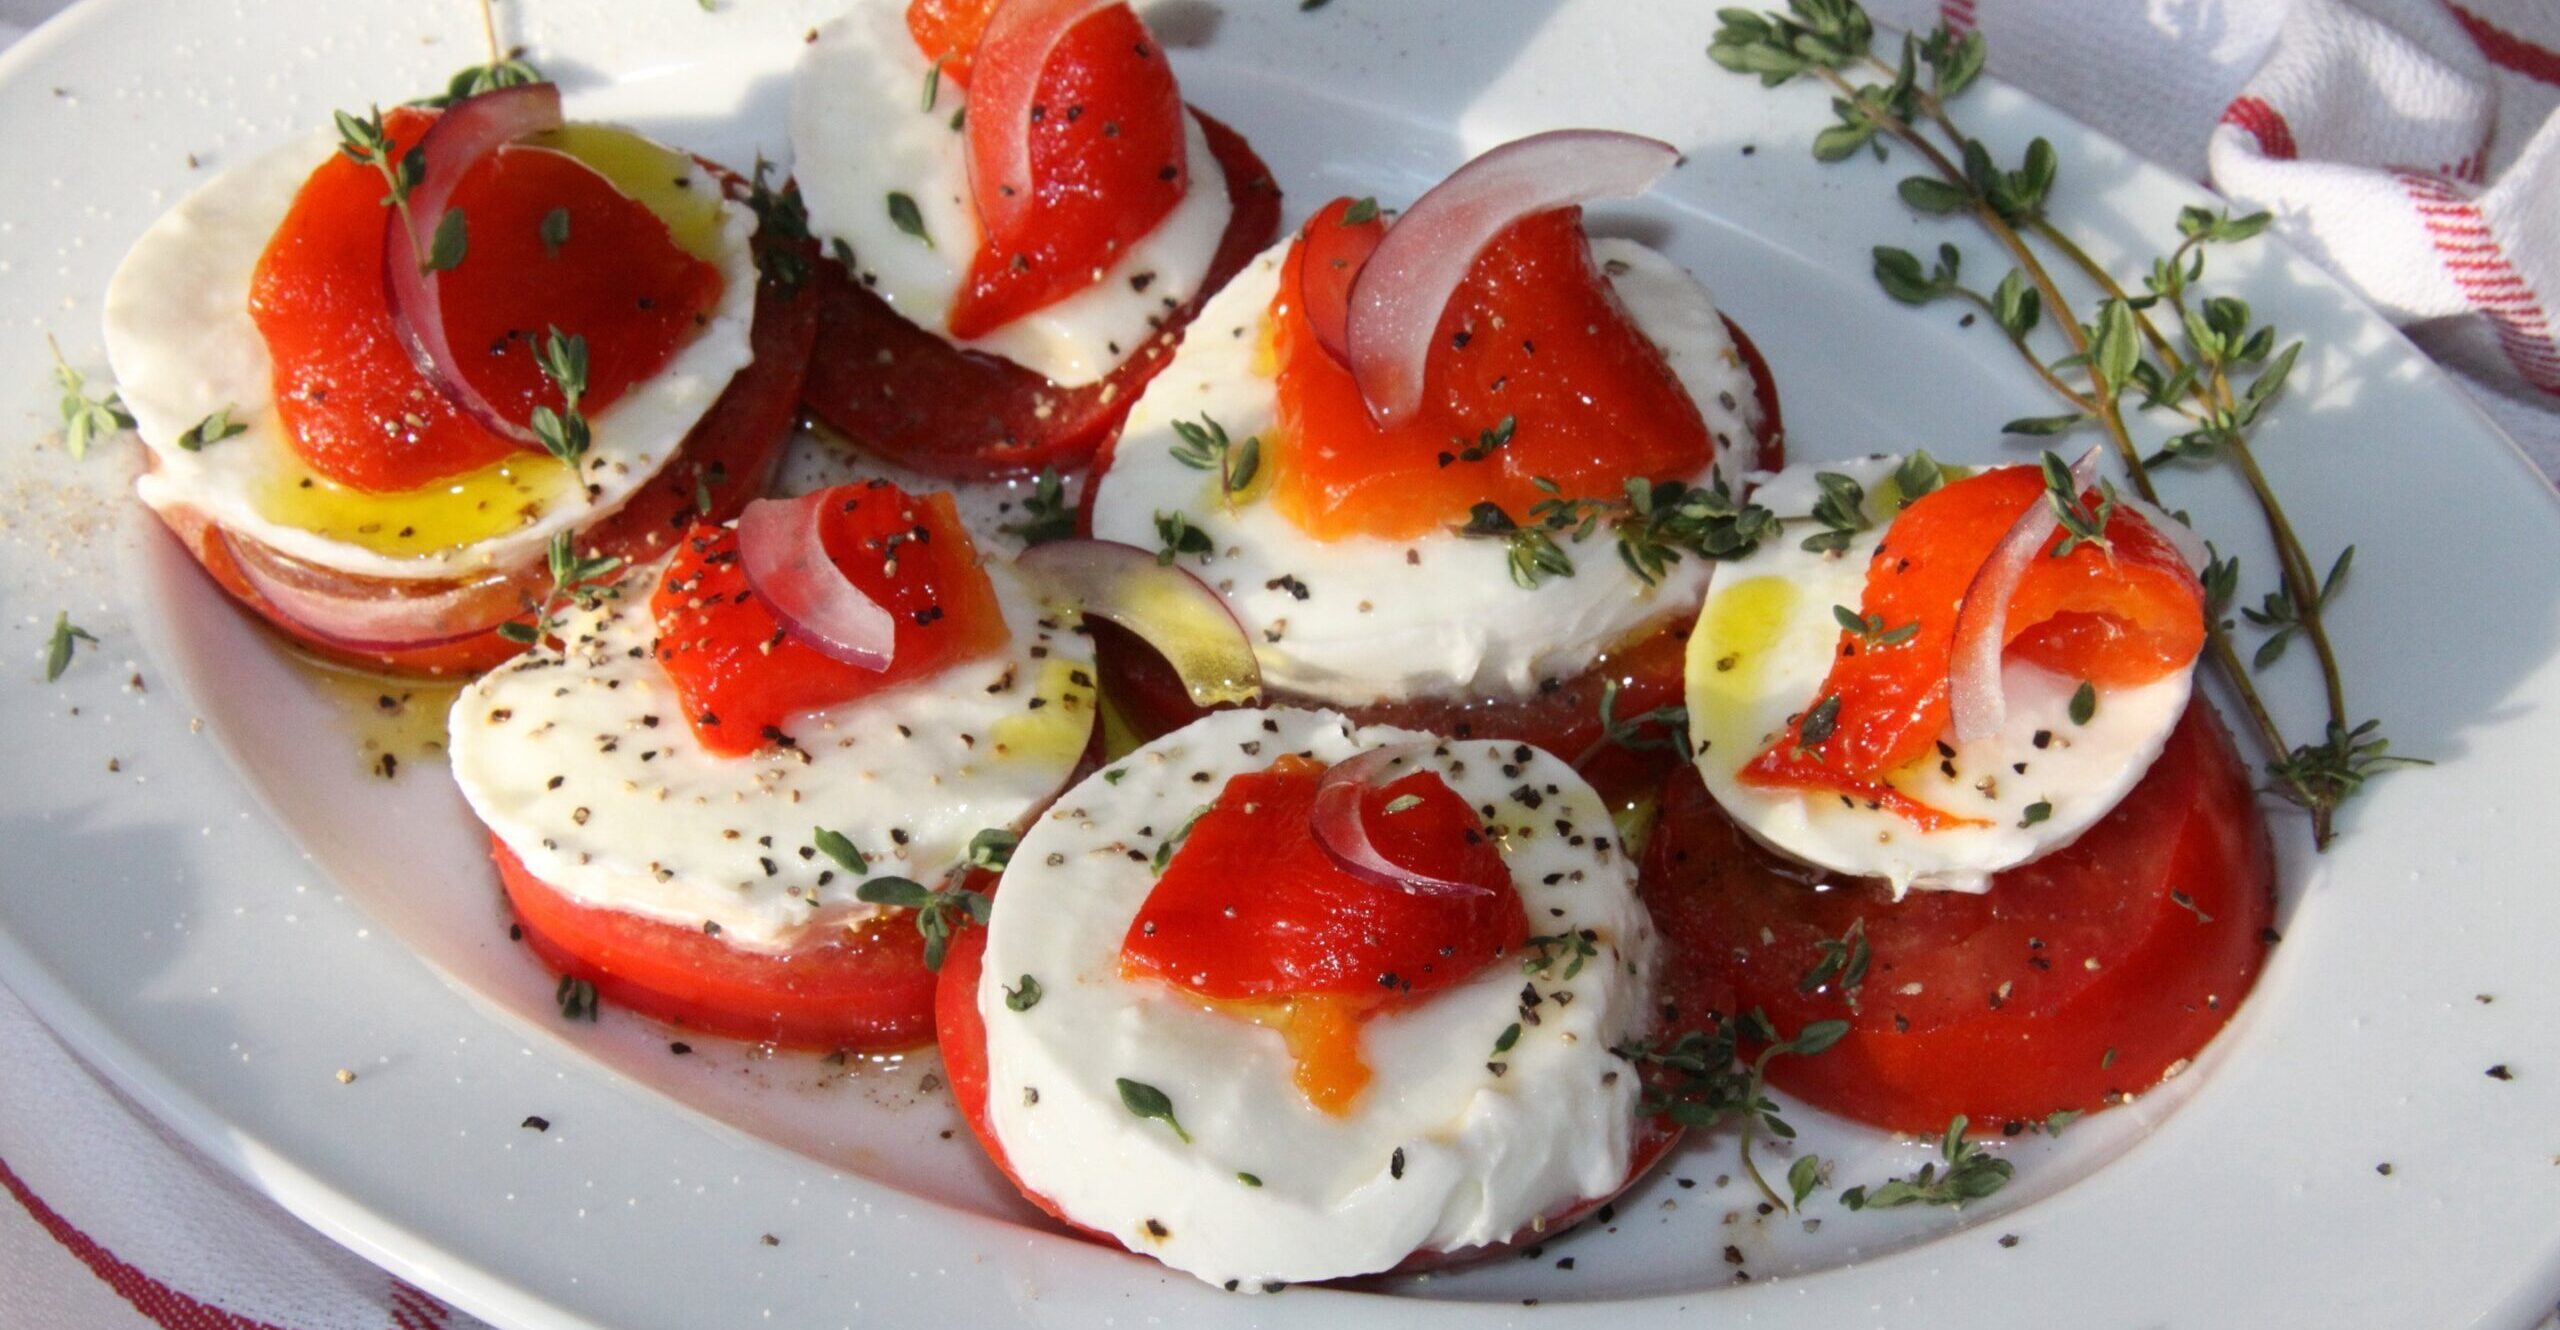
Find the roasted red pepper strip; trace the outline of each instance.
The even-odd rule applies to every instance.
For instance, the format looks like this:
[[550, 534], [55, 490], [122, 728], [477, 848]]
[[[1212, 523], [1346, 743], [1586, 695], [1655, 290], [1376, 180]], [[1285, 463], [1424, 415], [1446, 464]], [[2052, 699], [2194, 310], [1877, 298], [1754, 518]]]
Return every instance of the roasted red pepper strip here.
[[889, 611], [897, 629], [890, 666], [878, 672], [833, 659], [793, 635], [750, 588], [737, 554], [738, 533], [727, 527], [699, 523], [688, 532], [650, 602], [659, 635], [656, 655], [672, 681], [697, 736], [714, 754], [737, 755], [789, 740], [783, 725], [798, 712], [843, 703], [998, 649], [1010, 636], [992, 586], [948, 493], [914, 497], [881, 480], [832, 489], [823, 540], [829, 555], [849, 580]]
[[1360, 1022], [1379, 1007], [1458, 984], [1523, 942], [1527, 920], [1507, 867], [1473, 811], [1435, 772], [1416, 772], [1361, 795], [1372, 843], [1395, 865], [1485, 887], [1477, 894], [1420, 894], [1375, 885], [1340, 868], [1314, 839], [1309, 820], [1324, 766], [1291, 755], [1263, 771], [1233, 777], [1191, 828], [1132, 924], [1123, 944], [1122, 969], [1237, 1008], [1239, 1014], [1281, 1027], [1299, 1061], [1298, 1084], [1320, 1108], [1345, 1109], [1369, 1076], [1358, 1050]]
[[[1829, 675], [1805, 713], [1741, 772], [1751, 784], [1831, 791], [1875, 802], [1929, 830], [1962, 822], [1892, 788], [1892, 773], [1931, 754], [1950, 723], [1950, 663], [1957, 619], [1968, 587], [2010, 528], [2031, 504], [2044, 502], [2045, 481], [2038, 467], [2016, 466], [1985, 471], [1924, 496], [1899, 514], [1871, 558], [1859, 612], [1890, 630], [1916, 624], [1916, 633], [1894, 645], [1870, 645], [1843, 631]], [[2202, 588], [2181, 554], [2139, 514], [2118, 507], [2104, 530], [2111, 548], [2082, 543], [2062, 558], [2052, 556], [2065, 534], [2057, 531], [2023, 577], [2007, 614], [2007, 652], [2062, 674], [2118, 687], [2146, 683], [2191, 665], [2204, 641]], [[1831, 707], [1831, 730], [1806, 743], [1804, 719]]]

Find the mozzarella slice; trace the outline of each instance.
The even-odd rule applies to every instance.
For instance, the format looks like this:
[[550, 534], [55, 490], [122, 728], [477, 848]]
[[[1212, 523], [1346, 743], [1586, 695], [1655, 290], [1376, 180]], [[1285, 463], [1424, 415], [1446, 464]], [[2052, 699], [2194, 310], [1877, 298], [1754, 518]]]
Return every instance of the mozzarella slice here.
[[[1288, 240], [1259, 256], [1208, 304], [1168, 366], [1136, 404], [1095, 494], [1094, 531], [1100, 537], [1158, 549], [1158, 515], [1178, 512], [1209, 535], [1217, 552], [1206, 564], [1184, 562], [1222, 592], [1253, 639], [1266, 682], [1291, 694], [1352, 707], [1419, 696], [1525, 695], [1545, 680], [1577, 675], [1607, 648], [1644, 635], [1694, 608], [1708, 583], [1709, 565], [1686, 559], [1650, 588], [1622, 564], [1608, 535], [1563, 544], [1576, 570], [1526, 591], [1512, 581], [1501, 544], [1440, 532], [1408, 540], [1310, 538], [1266, 502], [1228, 507], [1212, 476], [1176, 460], [1174, 423], [1212, 417], [1235, 439], [1272, 435], [1277, 409], [1276, 368], [1267, 350], [1266, 326]], [[1655, 342], [1699, 406], [1722, 455], [1749, 448], [1762, 412], [1750, 377], [1706, 289], [1667, 258], [1626, 240], [1598, 239], [1592, 247], [1638, 326]], [[1266, 449], [1265, 466], [1286, 465]]]
[[[156, 510], [192, 506], [221, 526], [296, 559], [357, 576], [401, 580], [453, 580], [539, 561], [554, 534], [591, 525], [624, 504], [663, 468], [752, 353], [749, 340], [758, 279], [749, 242], [757, 224], [752, 209], [723, 200], [715, 256], [725, 288], [707, 321], [661, 370], [591, 418], [592, 447], [577, 480], [558, 462], [530, 451], [497, 467], [403, 494], [367, 496], [316, 476], [300, 462], [284, 434], [274, 397], [272, 360], [249, 311], [252, 273], [308, 175], [336, 151], [336, 138], [323, 134], [296, 140], [221, 174], [152, 224], [111, 278], [103, 308], [105, 342], [118, 387], [152, 458], [136, 490]], [[225, 407], [247, 432], [194, 452], [175, 446], [184, 431]], [[717, 192], [718, 180], [687, 158], [689, 188]], [[447, 543], [435, 533], [447, 528], [469, 535]]]
[[[1784, 535], [1721, 567], [1707, 596], [1685, 658], [1687, 703], [1697, 766], [1713, 798], [1756, 839], [1788, 855], [1843, 874], [1886, 878], [1898, 894], [1911, 889], [1984, 892], [1991, 875], [2067, 845], [2117, 804], [2155, 760], [2189, 701], [2193, 672], [2184, 669], [2147, 685], [2100, 689], [2096, 712], [2085, 726], [2069, 719], [2070, 701], [2080, 682], [2021, 661], [2005, 666], [2006, 723], [1996, 736], [1968, 744], [1944, 737], [1942, 754], [1893, 777], [1890, 783], [1924, 803], [1988, 825], [1924, 832], [1905, 819], [1840, 796], [1744, 784], [1739, 771], [1816, 700], [1842, 633], [1833, 606], [1859, 607], [1869, 561], [1900, 502], [1892, 482], [1898, 458], [1793, 466], [1760, 486], [1753, 498], [1789, 521]], [[1822, 470], [1847, 475], [1864, 486], [1871, 526], [1836, 556], [1802, 549]]]
[[[816, 30], [795, 71], [790, 120], [794, 167], [814, 236], [850, 251], [849, 265], [865, 285], [919, 327], [942, 335], [981, 235], [969, 182], [964, 90], [953, 80], [938, 79], [904, 24], [904, 5], [867, 4]], [[1091, 286], [979, 338], [953, 344], [1004, 357], [1068, 388], [1098, 381], [1155, 335], [1163, 318], [1199, 293], [1232, 213], [1225, 177], [1194, 117], [1186, 116], [1188, 188], [1184, 198], [1157, 226], [1096, 275]], [[893, 191], [913, 200], [924, 236], [912, 235], [892, 217], [888, 200]]]
[[569, 654], [528, 653], [475, 683], [458, 696], [449, 719], [451, 768], [472, 810], [542, 880], [572, 899], [689, 928], [717, 925], [723, 940], [751, 951], [786, 952], [881, 911], [854, 896], [859, 882], [814, 847], [813, 827], [844, 833], [868, 859], [870, 870], [932, 884], [964, 862], [969, 841], [982, 828], [1020, 826], [1063, 785], [1084, 754], [1096, 708], [1088, 639], [1042, 618], [1036, 600], [1005, 562], [988, 569], [1013, 637], [1002, 652], [840, 706], [804, 713], [783, 727], [795, 744], [740, 758], [710, 754], [695, 739], [673, 687], [657, 664], [647, 595], [637, 593], [574, 618], [564, 634]]
[[[1243, 710], [1215, 714], [1143, 748], [1067, 792], [1021, 841], [995, 900], [977, 1003], [987, 1026], [989, 1113], [996, 1137], [1021, 1181], [1073, 1220], [1202, 1279], [1243, 1288], [1383, 1271], [1418, 1249], [1452, 1251], [1500, 1241], [1574, 1201], [1617, 1191], [1629, 1170], [1638, 1077], [1610, 1049], [1646, 1029], [1655, 940], [1600, 798], [1560, 759], [1521, 746], [1447, 740], [1427, 763], [1486, 815], [1537, 934], [1589, 931], [1597, 951], [1571, 979], [1562, 961], [1534, 977], [1509, 960], [1411, 1007], [1373, 1017], [1361, 1036], [1375, 1079], [1343, 1117], [1312, 1108], [1292, 1083], [1292, 1062], [1277, 1031], [1209, 1010], [1195, 997], [1120, 973], [1121, 941], [1156, 882], [1151, 853], [1234, 775], [1262, 769], [1286, 752], [1333, 764], [1366, 749], [1429, 737], [1389, 727], [1358, 728], [1332, 712]], [[1163, 1091], [1190, 1140], [1130, 1111], [1117, 1084], [1122, 1078]], [[1024, 1011], [1004, 1000], [1028, 975], [1043, 995]], [[1495, 1044], [1517, 1023], [1516, 1042], [1497, 1054]]]

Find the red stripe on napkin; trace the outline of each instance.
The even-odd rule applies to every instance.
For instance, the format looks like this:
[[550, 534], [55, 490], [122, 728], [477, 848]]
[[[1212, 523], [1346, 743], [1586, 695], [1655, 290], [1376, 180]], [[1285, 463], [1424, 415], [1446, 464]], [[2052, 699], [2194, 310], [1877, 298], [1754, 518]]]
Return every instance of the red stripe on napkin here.
[[2444, 6], [2459, 23], [2489, 61], [2499, 66], [2543, 82], [2560, 85], [2560, 52], [2536, 44], [2498, 27], [2486, 19], [2448, 1]]
[[2560, 344], [2555, 344], [2549, 319], [2530, 287], [2504, 254], [2475, 205], [2437, 178], [2403, 171], [2397, 177], [2438, 250], [2440, 261], [2469, 301], [2491, 321], [2503, 352], [2525, 380], [2545, 392], [2560, 395]]
[[267, 1323], [243, 1317], [193, 1298], [166, 1285], [131, 1264], [124, 1262], [37, 1197], [5, 1162], [0, 1159], [0, 1188], [5, 1188], [35, 1222], [137, 1312], [165, 1330], [278, 1330]]
[[2274, 160], [2295, 160], [2298, 156], [2298, 148], [2285, 118], [2263, 99], [2255, 96], [2242, 96], [2229, 103], [2220, 119], [2220, 123], [2234, 125], [2251, 134], [2257, 141], [2263, 154]]

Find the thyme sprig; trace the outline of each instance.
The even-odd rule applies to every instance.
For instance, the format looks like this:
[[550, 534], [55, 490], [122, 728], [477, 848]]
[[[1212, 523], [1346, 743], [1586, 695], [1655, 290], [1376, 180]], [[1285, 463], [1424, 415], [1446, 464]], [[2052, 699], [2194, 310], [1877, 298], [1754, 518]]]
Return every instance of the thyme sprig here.
[[1982, 1145], [1966, 1139], [1968, 1118], [1960, 1114], [1951, 1119], [1940, 1140], [1941, 1160], [1924, 1163], [1913, 1176], [1892, 1178], [1871, 1190], [1864, 1185], [1849, 1187], [1840, 1196], [1841, 1205], [1853, 1211], [1921, 1204], [1958, 1208], [2001, 1191], [2011, 1179], [2014, 1169], [2012, 1162], [1989, 1153]]
[[1044, 467], [1034, 482], [1032, 493], [1022, 500], [1022, 521], [1001, 524], [999, 530], [1020, 540], [1026, 547], [1074, 537], [1075, 532], [1075, 510], [1065, 497], [1062, 480], [1055, 467]]
[[795, 297], [810, 275], [810, 264], [803, 249], [811, 236], [805, 203], [796, 183], [787, 178], [779, 189], [766, 182], [774, 164], [760, 154], [756, 157], [749, 181], [748, 205], [757, 218], [758, 258], [761, 269], [782, 296]]
[[[1828, 87], [1836, 120], [1813, 138], [1815, 158], [1836, 163], [1864, 150], [1885, 161], [1896, 144], [1917, 156], [1928, 169], [1897, 182], [1901, 201], [1923, 215], [1970, 218], [1990, 236], [2009, 266], [1990, 291], [1967, 284], [1961, 250], [1942, 244], [1932, 265], [1897, 247], [1874, 250], [1874, 275], [1887, 294], [1910, 305], [1957, 298], [1986, 313], [2068, 411], [2010, 422], [2009, 433], [2050, 436], [2095, 423], [2103, 432], [2141, 498], [2157, 505], [2156, 466], [2221, 462], [2236, 472], [2259, 511], [2276, 554], [2276, 586], [2247, 620], [2279, 642], [2301, 639], [2316, 657], [2327, 713], [2322, 742], [2291, 744], [2240, 658], [2220, 609], [2237, 592], [2238, 564], [2217, 554], [2205, 577], [2211, 599], [2208, 651], [2266, 750], [2273, 791], [2307, 812], [2319, 848], [2333, 839], [2336, 810], [2376, 769], [2418, 761], [2389, 755], [2377, 721], [2352, 722], [2325, 615], [2339, 578], [2323, 578], [2254, 454], [2253, 431], [2282, 388], [2302, 351], [2238, 299], [2202, 290], [2208, 248], [2246, 242], [2267, 229], [2269, 216], [2186, 207], [2178, 218], [2179, 243], [2151, 263], [2134, 293], [2047, 215], [2061, 166], [2054, 146], [2038, 137], [2010, 168], [1956, 122], [1948, 107], [1980, 77], [1987, 51], [1980, 33], [1906, 35], [1891, 63], [1875, 54], [1873, 22], [1856, 0], [1788, 0], [1787, 12], [1727, 10], [1708, 54], [1718, 64], [1777, 86], [1802, 77]], [[2172, 413], [2180, 430], [2151, 455], [2135, 444], [2127, 411]], [[2055, 266], [2078, 274], [2096, 292], [2087, 317], [2056, 281]], [[2059, 337], [2062, 353], [2050, 356], [2037, 344]], [[2269, 665], [2285, 648], [2260, 647]]]
[[1170, 448], [1175, 460], [1192, 469], [1217, 472], [1222, 500], [1232, 509], [1237, 495], [1250, 488], [1260, 469], [1261, 442], [1258, 436], [1248, 436], [1240, 442], [1232, 441], [1223, 425], [1204, 412], [1198, 422], [1176, 419], [1171, 426], [1177, 438]]
[[615, 579], [624, 562], [618, 557], [576, 554], [570, 532], [562, 531], [552, 537], [545, 557], [551, 584], [543, 599], [533, 606], [533, 621], [508, 621], [496, 629], [505, 640], [530, 647], [564, 627], [566, 608], [572, 605], [583, 611], [593, 611], [605, 601], [619, 597], [620, 589]]
[[65, 449], [75, 461], [84, 458], [88, 444], [98, 437], [135, 427], [135, 419], [121, 401], [120, 394], [111, 386], [102, 398], [89, 397], [86, 377], [69, 365], [56, 342], [49, 334], [46, 341], [54, 363], [54, 375], [61, 392], [60, 408]]
[[[414, 144], [395, 156], [380, 107], [375, 105], [364, 118], [341, 110], [332, 112], [340, 137], [339, 150], [349, 159], [377, 170], [385, 182], [386, 192], [380, 204], [395, 209], [400, 215], [401, 227], [421, 273], [437, 271], [429, 247], [419, 239], [410, 203], [411, 194], [425, 179], [426, 164], [422, 146]], [[449, 212], [448, 217], [460, 218], [459, 209]], [[440, 223], [438, 234], [440, 240], [445, 230]]]
[[985, 923], [991, 906], [985, 894], [953, 885], [936, 890], [904, 877], [881, 876], [867, 879], [856, 888], [856, 897], [863, 902], [913, 910], [915, 923], [924, 940], [923, 961], [929, 970], [939, 971], [952, 936], [970, 923]]
[[[1667, 1045], [1643, 1041], [1618, 1045], [1612, 1052], [1646, 1070], [1649, 1090], [1638, 1106], [1641, 1113], [1666, 1116], [1681, 1126], [1708, 1130], [1729, 1120], [1739, 1122], [1739, 1149], [1746, 1173], [1772, 1206], [1793, 1210], [1762, 1175], [1753, 1156], [1753, 1142], [1761, 1132], [1786, 1141], [1797, 1135], [1765, 1088], [1767, 1066], [1780, 1056], [1813, 1056], [1828, 1050], [1848, 1032], [1848, 1022], [1835, 1019], [1808, 1023], [1791, 1038], [1781, 1039], [1763, 1011], [1755, 1007], [1734, 1022], [1722, 1023], [1713, 1032], [1689, 1030]], [[1817, 1176], [1821, 1165], [1807, 1166], [1804, 1157], [1792, 1168], [1789, 1179], [1799, 1201], [1812, 1191], [1802, 1179]], [[1764, 1045], [1748, 1065], [1737, 1061], [1739, 1042], [1745, 1039]]]
[[1621, 562], [1646, 585], [1654, 585], [1683, 557], [1718, 560], [1744, 557], [1779, 529], [1778, 518], [1765, 507], [1736, 500], [1721, 475], [1704, 487], [1673, 479], [1628, 478], [1621, 495], [1608, 498], [1563, 497], [1558, 481], [1539, 475], [1532, 484], [1547, 497], [1534, 503], [1525, 523], [1493, 501], [1475, 503], [1467, 521], [1454, 529], [1463, 537], [1503, 541], [1513, 581], [1532, 590], [1548, 578], [1574, 576], [1576, 566], [1557, 538], [1579, 545], [1605, 528], [1613, 535]]
[[561, 394], [563, 406], [556, 410], [547, 404], [534, 406], [529, 425], [546, 451], [575, 470], [592, 444], [591, 428], [580, 407], [588, 386], [589, 356], [587, 343], [583, 335], [563, 334], [556, 326], [550, 328], [536, 360], [542, 372]]

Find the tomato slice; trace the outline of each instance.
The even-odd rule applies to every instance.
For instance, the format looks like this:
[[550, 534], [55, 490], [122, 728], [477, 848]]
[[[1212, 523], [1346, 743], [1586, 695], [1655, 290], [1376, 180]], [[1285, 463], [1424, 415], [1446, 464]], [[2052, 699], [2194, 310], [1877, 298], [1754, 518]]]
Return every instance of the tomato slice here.
[[[1347, 352], [1350, 290], [1356, 278], [1385, 235], [1386, 227], [1372, 200], [1355, 201], [1346, 197], [1332, 201], [1310, 218], [1300, 232], [1298, 243], [1302, 253], [1296, 271], [1297, 306], [1304, 312], [1310, 330], [1324, 348]], [[1351, 219], [1352, 210], [1363, 205], [1366, 216], [1357, 221]]]
[[[1289, 296], [1306, 285], [1307, 243], [1292, 247], [1272, 313], [1278, 366], [1277, 460], [1272, 500], [1294, 525], [1319, 541], [1359, 534], [1402, 540], [1465, 520], [1473, 504], [1492, 500], [1518, 516], [1554, 494], [1536, 482], [1551, 479], [1565, 496], [1617, 495], [1631, 476], [1686, 477], [1703, 471], [1716, 449], [1700, 411], [1660, 352], [1635, 324], [1592, 259], [1577, 207], [1532, 214], [1506, 229], [1481, 253], [1444, 310], [1425, 370], [1423, 410], [1411, 424], [1383, 430], [1373, 422], [1356, 382]], [[1320, 272], [1319, 290], [1334, 279]]]
[[[767, 486], [791, 433], [815, 335], [818, 302], [767, 279], [759, 284], [751, 334], [752, 361], [736, 373], [663, 470], [619, 509], [578, 536], [579, 550], [622, 559], [627, 567], [654, 562], [696, 518], [725, 523]], [[247, 537], [217, 529], [200, 510], [180, 506], [160, 513], [164, 522], [221, 588], [306, 650], [341, 664], [399, 675], [474, 676], [494, 668], [523, 649], [499, 634], [494, 625], [512, 616], [523, 620], [527, 596], [538, 596], [548, 577], [539, 561], [491, 583], [490, 630], [465, 639], [417, 648], [384, 651], [349, 649], [293, 620], [259, 595], [239, 570], [228, 544]], [[350, 575], [342, 579], [349, 595], [397, 594], [402, 588]], [[744, 195], [745, 182], [706, 163], [735, 195]], [[799, 241], [803, 262], [814, 261], [814, 247]], [[760, 256], [771, 240], [757, 237]]]
[[845, 931], [835, 940], [780, 956], [740, 950], [700, 930], [579, 903], [532, 875], [508, 847], [493, 836], [493, 856], [527, 944], [551, 971], [591, 982], [602, 1000], [664, 1022], [719, 1036], [809, 1050], [884, 1053], [925, 1046], [933, 1036], [935, 976], [923, 963], [923, 940], [907, 911], [896, 911]]
[[[1843, 881], [1797, 866], [1752, 841], [1711, 800], [1693, 769], [1672, 777], [1643, 869], [1643, 893], [1664, 938], [1698, 966], [1665, 995], [1690, 1011], [1764, 1009], [1780, 1031], [1839, 1017], [1851, 1032], [1825, 1054], [1773, 1061], [1772, 1082], [1814, 1106], [1899, 1131], [1937, 1132], [1958, 1112], [1980, 1123], [2032, 1122], [2059, 1110], [2094, 1110], [2153, 1085], [2200, 1051], [2247, 995], [2262, 964], [2274, 910], [2272, 848], [2243, 763], [2209, 706], [2193, 703], [2144, 779], [2111, 813], [2068, 847], [1995, 876], [1987, 895], [1919, 892], [1896, 904], [1882, 881]], [[1873, 959], [1852, 1004], [1833, 982], [1804, 992], [1798, 983], [1821, 959], [1820, 945], [1861, 923]]]
[[[993, 98], [974, 98], [966, 125], [973, 189], [1029, 189], [1029, 201], [978, 199], [981, 241], [947, 320], [953, 338], [974, 339], [1092, 285], [1121, 252], [1154, 229], [1184, 198], [1190, 181], [1181, 95], [1164, 52], [1132, 10], [1122, 4], [1091, 13], [1047, 50], [1018, 26], [1022, 39], [982, 40], [999, 1], [916, 0], [908, 12], [909, 27], [927, 58], [943, 61], [943, 76], [983, 92], [1001, 85], [1031, 90], [1028, 120], [996, 114]], [[1015, 163], [1028, 157], [1029, 180], [1007, 183]]]
[[[1983, 471], [1922, 497], [1898, 514], [1870, 562], [1859, 612], [1891, 629], [1917, 626], [1908, 640], [1892, 645], [1865, 645], [1844, 631], [1818, 699], [1836, 699], [1832, 729], [1816, 743], [1804, 743], [1802, 714], [1741, 772], [1751, 784], [1838, 792], [1874, 802], [1929, 829], [1955, 820], [1893, 789], [1886, 777], [1899, 767], [1931, 757], [1950, 720], [1950, 666], [1957, 622], [1969, 585], [2022, 513], [2044, 500], [2045, 479], [2037, 467], [2013, 466]], [[2118, 508], [2105, 528], [2111, 549], [2084, 544], [2053, 558], [2064, 533], [2058, 531], [2029, 566], [2007, 611], [2008, 650], [2066, 675], [2119, 686], [2149, 682], [2193, 663], [2205, 637], [2202, 587], [2182, 556], [2139, 513]]]
[[739, 533], [730, 527], [697, 522], [686, 536], [650, 601], [659, 634], [656, 650], [698, 738], [714, 754], [737, 755], [789, 740], [781, 725], [796, 713], [844, 702], [931, 674], [998, 649], [1010, 635], [989, 578], [947, 492], [915, 498], [882, 479], [828, 489], [821, 540], [840, 573], [889, 613], [896, 627], [892, 660], [878, 671], [831, 658], [793, 632], [751, 588], [738, 553]]
[[1200, 116], [1208, 143], [1227, 180], [1232, 215], [1198, 294], [1163, 318], [1160, 334], [1134, 350], [1112, 373], [1094, 384], [1065, 389], [1004, 358], [962, 349], [905, 319], [832, 260], [818, 265], [819, 333], [803, 401], [807, 409], [848, 440], [890, 462], [939, 476], [976, 480], [1082, 466], [1118, 427], [1145, 387], [1169, 359], [1180, 334], [1204, 303], [1277, 235], [1281, 198], [1267, 168], [1241, 136], [1212, 118]]
[[[462, 263], [441, 276], [447, 335], [468, 354], [456, 369], [512, 419], [523, 422], [537, 405], [561, 406], [560, 394], [538, 367], [539, 338], [555, 326], [586, 337], [591, 362], [583, 409], [598, 412], [664, 365], [721, 295], [720, 270], [678, 246], [663, 221], [580, 162], [551, 150], [521, 145], [502, 148], [473, 166], [455, 187], [451, 205], [466, 217], [470, 245]], [[383, 182], [375, 169], [334, 154], [305, 183], [253, 272], [249, 310], [273, 358], [275, 394], [286, 437], [315, 472], [362, 490], [408, 490], [496, 461], [520, 447], [472, 422], [419, 374], [394, 335], [382, 275]], [[384, 121], [396, 154], [415, 144], [435, 116], [406, 107]], [[555, 247], [547, 239], [553, 213], [566, 215], [568, 237]]]

